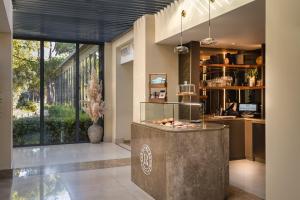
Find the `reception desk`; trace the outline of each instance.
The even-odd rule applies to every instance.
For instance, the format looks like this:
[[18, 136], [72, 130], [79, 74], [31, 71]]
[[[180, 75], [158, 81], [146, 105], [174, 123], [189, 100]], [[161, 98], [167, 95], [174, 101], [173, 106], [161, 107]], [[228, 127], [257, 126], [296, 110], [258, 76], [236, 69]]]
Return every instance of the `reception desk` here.
[[230, 119], [215, 117], [208, 117], [208, 116], [204, 119], [208, 122], [210, 122], [227, 125], [229, 128], [229, 152], [230, 160], [245, 159], [256, 161], [265, 162], [265, 119], [245, 118], [236, 118]]
[[222, 200], [225, 198], [227, 189], [229, 182], [229, 130], [227, 126], [215, 124], [207, 124], [205, 128], [201, 127], [184, 129], [180, 128], [167, 127], [148, 123], [132, 123], [131, 146], [131, 176], [134, 183], [157, 200], [181, 200], [185, 199], [194, 200], [205, 199]]

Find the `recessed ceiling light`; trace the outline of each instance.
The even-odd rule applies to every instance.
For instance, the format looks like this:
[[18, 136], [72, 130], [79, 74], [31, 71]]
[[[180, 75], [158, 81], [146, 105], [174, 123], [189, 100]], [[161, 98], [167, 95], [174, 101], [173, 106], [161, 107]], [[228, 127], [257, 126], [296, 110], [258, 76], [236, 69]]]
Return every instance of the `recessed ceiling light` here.
[[230, 44], [235, 45], [237, 44], [233, 42], [233, 43]]

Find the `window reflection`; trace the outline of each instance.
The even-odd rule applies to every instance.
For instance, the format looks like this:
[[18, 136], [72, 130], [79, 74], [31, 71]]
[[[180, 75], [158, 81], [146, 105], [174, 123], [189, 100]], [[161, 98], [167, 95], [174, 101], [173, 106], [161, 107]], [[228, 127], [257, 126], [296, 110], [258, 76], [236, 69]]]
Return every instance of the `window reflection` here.
[[55, 174], [51, 175], [45, 176], [37, 176], [31, 177], [31, 179], [29, 182], [27, 178], [22, 178], [18, 179], [18, 184], [15, 184], [12, 191], [11, 198], [13, 200], [22, 200], [26, 199], [35, 200], [57, 200], [55, 199], [71, 200], [71, 198], [70, 194], [65, 185], [61, 179], [59, 175]]

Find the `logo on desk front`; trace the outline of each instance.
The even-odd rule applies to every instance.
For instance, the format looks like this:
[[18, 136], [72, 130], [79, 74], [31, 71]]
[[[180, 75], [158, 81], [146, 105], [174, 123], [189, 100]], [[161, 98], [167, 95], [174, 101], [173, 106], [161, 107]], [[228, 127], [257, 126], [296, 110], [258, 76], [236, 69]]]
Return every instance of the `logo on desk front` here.
[[150, 147], [148, 145], [144, 144], [140, 152], [140, 157], [141, 167], [144, 173], [144, 174], [149, 175], [150, 175], [150, 174], [152, 170], [152, 155]]

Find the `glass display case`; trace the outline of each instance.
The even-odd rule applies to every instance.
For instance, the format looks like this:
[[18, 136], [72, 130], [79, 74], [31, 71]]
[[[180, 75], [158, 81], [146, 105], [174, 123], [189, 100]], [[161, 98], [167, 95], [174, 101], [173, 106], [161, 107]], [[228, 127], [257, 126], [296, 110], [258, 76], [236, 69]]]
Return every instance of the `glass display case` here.
[[170, 127], [177, 128], [190, 128], [199, 126], [204, 124], [204, 107], [203, 103], [194, 103], [172, 102], [165, 102], [161, 103], [155, 102], [140, 102], [140, 122], [148, 123], [157, 125]]
[[189, 95], [193, 94], [192, 95], [196, 93], [195, 90], [195, 85], [193, 84], [188, 84], [186, 80], [184, 83], [185, 84], [180, 84], [179, 87], [179, 92], [177, 93], [181, 94], [185, 94]]
[[194, 84], [190, 84], [186, 81], [185, 80], [184, 84], [180, 84], [178, 87], [178, 89], [177, 96], [182, 97], [181, 100], [182, 103], [186, 103], [191, 102], [191, 97], [193, 96], [197, 96], [196, 89], [194, 88], [196, 88]]

